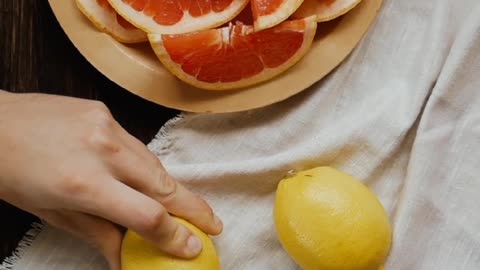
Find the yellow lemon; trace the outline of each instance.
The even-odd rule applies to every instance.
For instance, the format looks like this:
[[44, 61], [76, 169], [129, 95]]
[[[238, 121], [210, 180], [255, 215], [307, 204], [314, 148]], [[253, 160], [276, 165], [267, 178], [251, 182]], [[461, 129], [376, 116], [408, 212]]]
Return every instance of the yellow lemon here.
[[351, 176], [329, 167], [318, 167], [313, 169], [291, 174], [281, 181], [277, 190], [274, 211], [275, 226], [281, 244], [294, 261], [305, 270], [380, 270], [387, 257], [391, 246], [392, 231], [386, 211], [373, 193], [363, 184]]
[[122, 246], [121, 258], [122, 262], [122, 270], [207, 270], [221, 270], [220, 264], [215, 247], [209, 236], [204, 233], [196, 227], [182, 219], [174, 218], [179, 222], [183, 224], [202, 240], [203, 244], [203, 251], [195, 258], [190, 260], [177, 258], [164, 253], [149, 242], [145, 240], [133, 231], [127, 231]]

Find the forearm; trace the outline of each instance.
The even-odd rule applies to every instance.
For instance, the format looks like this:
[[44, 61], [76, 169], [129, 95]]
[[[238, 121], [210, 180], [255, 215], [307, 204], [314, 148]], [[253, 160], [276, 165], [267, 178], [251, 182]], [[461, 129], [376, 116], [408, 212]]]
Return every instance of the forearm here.
[[[3, 114], [2, 110], [2, 106], [4, 102], [7, 95], [9, 95], [9, 93], [8, 92], [1, 89], [0, 90], [0, 150], [5, 142], [2, 138], [2, 131], [4, 130], [3, 123], [2, 119], [1, 114]], [[0, 171], [0, 200], [4, 200], [4, 189], [5, 191], [4, 184], [3, 175], [1, 175], [5, 172]], [[0, 160], [2, 160], [2, 156], [6, 154], [1, 152], [0, 153]]]
[[[10, 97], [11, 97], [16, 95], [12, 93], [4, 90], [0, 89], [0, 104], [1, 104], [7, 101]], [[1, 112], [1, 108], [0, 106], [0, 110]]]
[[12, 162], [11, 154], [16, 145], [11, 139], [15, 137], [14, 133], [15, 125], [14, 113], [11, 112], [12, 108], [17, 99], [18, 94], [16, 94], [0, 89], [0, 200], [4, 200], [8, 201], [7, 194], [9, 194], [8, 190], [12, 177], [8, 174], [11, 170], [12, 166], [11, 162]]

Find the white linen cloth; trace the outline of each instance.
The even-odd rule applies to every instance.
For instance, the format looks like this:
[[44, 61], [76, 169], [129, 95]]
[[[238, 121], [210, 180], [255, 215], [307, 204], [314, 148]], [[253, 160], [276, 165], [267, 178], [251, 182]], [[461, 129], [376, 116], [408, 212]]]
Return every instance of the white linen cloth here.
[[[298, 268], [280, 246], [273, 227], [272, 212], [274, 194], [278, 181], [291, 169], [300, 170], [322, 165], [332, 166], [354, 175], [369, 186], [378, 196], [388, 211], [394, 227], [393, 247], [386, 266], [387, 270], [480, 270], [480, 93], [480, 0], [386, 0], [374, 26], [352, 54], [339, 68], [309, 90], [281, 103], [248, 112], [225, 114], [185, 114], [167, 124], [149, 145], [173, 175], [191, 189], [205, 196], [225, 223], [225, 232], [214, 240], [219, 252], [223, 269], [232, 270], [292, 270]], [[107, 270], [100, 256], [80, 242], [47, 226], [8, 268], [16, 270]]]

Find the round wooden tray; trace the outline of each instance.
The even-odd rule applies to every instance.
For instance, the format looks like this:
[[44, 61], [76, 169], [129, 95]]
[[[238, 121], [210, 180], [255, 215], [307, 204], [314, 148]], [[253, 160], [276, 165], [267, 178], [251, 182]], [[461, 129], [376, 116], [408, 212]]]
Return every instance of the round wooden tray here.
[[284, 100], [306, 89], [313, 84], [320, 80], [342, 62], [355, 47], [367, 31], [374, 20], [382, 4], [382, 0], [364, 0], [354, 9], [342, 17], [334, 21], [320, 24], [316, 38], [310, 50], [304, 58], [292, 68], [273, 80], [245, 89], [221, 92], [217, 91], [208, 91], [194, 88], [180, 81], [166, 70], [157, 59], [148, 43], [137, 45], [125, 45], [116, 41], [106, 34], [99, 31], [77, 10], [74, 0], [49, 0], [50, 5], [58, 21], [69, 38], [84, 57], [97, 69], [108, 78], [127, 90], [143, 98], [163, 106], [191, 112], [210, 112], [215, 113], [240, 111], [262, 107]]

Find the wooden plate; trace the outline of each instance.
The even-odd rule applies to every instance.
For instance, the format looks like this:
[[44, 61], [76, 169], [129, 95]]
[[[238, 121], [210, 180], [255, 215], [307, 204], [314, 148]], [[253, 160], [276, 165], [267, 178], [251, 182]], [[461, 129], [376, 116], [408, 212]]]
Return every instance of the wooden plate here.
[[178, 80], [165, 69], [157, 59], [148, 44], [136, 45], [125, 45], [117, 42], [109, 36], [99, 31], [77, 10], [74, 0], [49, 0], [50, 5], [57, 19], [65, 32], [75, 46], [91, 64], [108, 78], [127, 90], [139, 96], [163, 106], [191, 112], [236, 112], [266, 106], [286, 99], [304, 90], [316, 82], [320, 80], [342, 62], [355, 47], [367, 31], [374, 20], [382, 4], [382, 0], [364, 0], [354, 9], [341, 18], [331, 22], [320, 24], [318, 33], [310, 51], [300, 62], [282, 75], [268, 82], [246, 89], [224, 92], [200, 90], [192, 87]]

